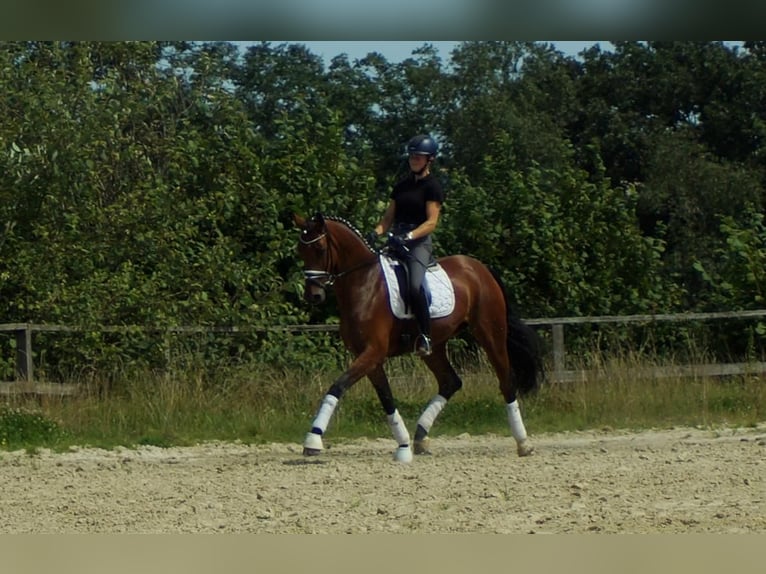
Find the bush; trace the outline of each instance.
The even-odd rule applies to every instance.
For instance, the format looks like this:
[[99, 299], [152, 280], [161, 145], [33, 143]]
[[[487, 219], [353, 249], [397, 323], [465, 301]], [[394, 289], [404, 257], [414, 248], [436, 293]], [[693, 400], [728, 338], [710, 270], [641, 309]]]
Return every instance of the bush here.
[[19, 408], [11, 408], [3, 405], [0, 409], [0, 448], [11, 449], [29, 445], [40, 446], [48, 446], [56, 442], [65, 436], [65, 432], [61, 429], [57, 423], [48, 419], [44, 415]]

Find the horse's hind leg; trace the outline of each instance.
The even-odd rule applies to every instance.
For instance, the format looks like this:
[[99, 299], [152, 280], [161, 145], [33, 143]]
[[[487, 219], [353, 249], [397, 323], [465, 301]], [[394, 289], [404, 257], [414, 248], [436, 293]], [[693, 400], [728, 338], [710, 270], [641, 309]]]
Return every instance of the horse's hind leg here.
[[[499, 386], [506, 403], [506, 413], [511, 432], [517, 444], [517, 455], [526, 456], [533, 454], [534, 448], [528, 439], [518, 404], [516, 387], [514, 383], [513, 374], [507, 347], [507, 336], [499, 337], [490, 335], [490, 333], [498, 333], [497, 329], [485, 327], [481, 322], [476, 322], [472, 327], [473, 332], [480, 344], [484, 349], [490, 362], [494, 369], [499, 381]], [[484, 324], [495, 325], [491, 319]], [[508, 333], [505, 329], [499, 332]]]
[[376, 392], [386, 414], [388, 423], [394, 438], [398, 445], [394, 455], [394, 459], [399, 462], [412, 462], [412, 450], [410, 446], [410, 436], [403, 420], [396, 406], [388, 380], [382, 365], [376, 367], [368, 376]]
[[418, 420], [414, 443], [414, 454], [430, 454], [430, 440], [428, 436], [430, 429], [447, 402], [456, 392], [462, 388], [462, 381], [454, 370], [447, 357], [446, 344], [442, 344], [435, 346], [431, 355], [423, 359], [436, 378], [438, 385], [438, 393], [430, 401]]

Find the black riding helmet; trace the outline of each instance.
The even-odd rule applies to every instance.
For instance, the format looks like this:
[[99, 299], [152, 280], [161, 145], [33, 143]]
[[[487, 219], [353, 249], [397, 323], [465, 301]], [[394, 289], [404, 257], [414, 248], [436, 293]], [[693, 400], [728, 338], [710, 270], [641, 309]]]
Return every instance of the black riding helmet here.
[[424, 155], [434, 158], [437, 155], [438, 147], [432, 136], [422, 134], [411, 138], [407, 145], [407, 154]]

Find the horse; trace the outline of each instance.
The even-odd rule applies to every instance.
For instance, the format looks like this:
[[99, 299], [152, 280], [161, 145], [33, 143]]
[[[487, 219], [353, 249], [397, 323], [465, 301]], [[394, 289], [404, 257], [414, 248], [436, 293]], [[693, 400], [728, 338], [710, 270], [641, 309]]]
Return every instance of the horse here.
[[429, 433], [438, 415], [463, 384], [448, 358], [446, 343], [466, 326], [485, 352], [496, 375], [505, 404], [507, 419], [520, 457], [534, 452], [523, 422], [517, 397], [526, 395], [537, 389], [543, 375], [538, 334], [511, 311], [504, 288], [497, 274], [478, 260], [468, 255], [450, 255], [435, 260], [446, 272], [454, 291], [454, 308], [448, 315], [431, 319], [432, 354], [421, 358], [436, 378], [439, 390], [428, 403], [418, 420], [413, 443], [396, 405], [384, 368], [387, 358], [414, 352], [409, 341], [414, 341], [419, 333], [415, 320], [397, 318], [392, 311], [387, 284], [382, 271], [382, 254], [375, 250], [355, 227], [343, 218], [318, 213], [308, 219], [293, 213], [293, 221], [299, 232], [297, 251], [304, 267], [304, 299], [311, 304], [323, 304], [329, 286], [334, 288], [339, 310], [339, 334], [345, 346], [353, 356], [352, 362], [332, 384], [322, 399], [303, 444], [303, 456], [316, 456], [323, 451], [323, 437], [339, 399], [357, 381], [366, 376], [375, 390], [397, 444], [393, 460], [408, 463], [417, 455], [431, 453]]

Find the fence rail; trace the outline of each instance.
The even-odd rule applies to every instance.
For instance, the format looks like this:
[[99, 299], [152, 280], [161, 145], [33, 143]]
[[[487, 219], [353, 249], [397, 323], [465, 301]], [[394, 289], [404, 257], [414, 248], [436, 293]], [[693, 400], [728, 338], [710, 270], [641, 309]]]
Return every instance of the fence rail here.
[[[1, 393], [33, 391], [57, 387], [34, 382], [33, 333], [45, 332], [160, 333], [172, 334], [197, 333], [253, 333], [286, 332], [302, 333], [309, 332], [333, 332], [338, 330], [338, 324], [272, 326], [268, 327], [212, 326], [183, 326], [161, 327], [117, 326], [82, 327], [46, 324], [22, 323], [0, 323], [0, 333], [8, 333], [16, 337], [16, 382], [2, 384]], [[524, 319], [528, 325], [543, 328], [550, 328], [552, 345], [552, 380], [558, 382], [576, 381], [601, 376], [599, 372], [566, 369], [565, 326], [593, 324], [647, 324], [663, 322], [686, 322], [731, 319], [758, 319], [766, 317], [766, 309], [744, 311], [697, 313], [663, 314], [537, 318]], [[766, 373], [766, 362], [751, 362], [747, 363], [725, 363], [655, 367], [635, 370], [634, 376], [658, 378], [680, 376], [718, 376]]]

